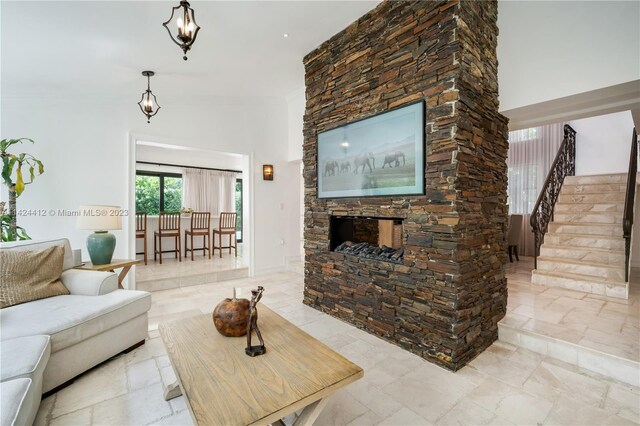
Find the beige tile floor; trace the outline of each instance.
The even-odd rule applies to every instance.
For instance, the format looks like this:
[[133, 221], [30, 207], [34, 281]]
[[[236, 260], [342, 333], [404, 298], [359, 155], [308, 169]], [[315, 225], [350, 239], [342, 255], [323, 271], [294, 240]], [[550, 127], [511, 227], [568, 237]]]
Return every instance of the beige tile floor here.
[[614, 382], [603, 377], [513, 346], [497, 342], [457, 373], [451, 373], [375, 337], [302, 304], [303, 277], [295, 273], [282, 273], [263, 277], [181, 288], [153, 293], [149, 339], [145, 345], [126, 355], [121, 355], [85, 374], [70, 386], [43, 401], [35, 425], [107, 424], [112, 425], [192, 425], [183, 396], [166, 403], [161, 395], [163, 387], [175, 379], [157, 329], [158, 321], [210, 312], [221, 299], [230, 295], [233, 287], [251, 288], [259, 284], [265, 287], [264, 303], [288, 319], [364, 368], [366, 377], [333, 395], [315, 424], [320, 425], [479, 425], [483, 424], [504, 425], [518, 424], [529, 425], [586, 425], [590, 424], [615, 425], [640, 424], [640, 389]]
[[531, 284], [531, 270], [533, 266], [533, 257], [521, 257], [520, 262], [509, 263], [506, 267], [509, 285], [507, 315], [503, 321], [514, 327], [520, 328], [635, 361], [640, 360], [640, 275], [634, 269], [630, 281], [630, 294], [628, 300], [608, 297], [560, 288]]

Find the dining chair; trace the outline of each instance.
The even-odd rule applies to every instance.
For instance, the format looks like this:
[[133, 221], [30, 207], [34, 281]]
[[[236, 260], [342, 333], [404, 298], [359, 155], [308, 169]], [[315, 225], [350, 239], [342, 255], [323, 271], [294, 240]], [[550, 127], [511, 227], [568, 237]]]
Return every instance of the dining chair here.
[[[191, 260], [194, 261], [194, 251], [201, 250], [203, 251], [203, 257], [206, 253], [207, 250], [211, 260], [211, 239], [210, 224], [211, 212], [193, 212], [191, 215], [190, 229], [185, 230], [185, 259], [189, 250], [191, 253]], [[194, 236], [203, 236], [203, 248], [194, 248]], [[190, 249], [187, 244], [187, 243], [190, 238]]]
[[[236, 230], [237, 212], [221, 212], [219, 219], [219, 225], [217, 229], [213, 229], [213, 248], [214, 254], [216, 249], [220, 249], [220, 257], [222, 257], [222, 248], [228, 248], [231, 254], [231, 248], [235, 248], [235, 255], [237, 258], [237, 237]], [[229, 246], [222, 246], [222, 235], [229, 235]], [[215, 240], [215, 235], [218, 234], [219, 242], [219, 247], [216, 247]], [[232, 246], [232, 238], [234, 243]]]
[[174, 237], [175, 249], [166, 251], [168, 253], [175, 253], [175, 257], [181, 262], [181, 235], [180, 228], [181, 216], [179, 212], [160, 212], [158, 219], [158, 230], [154, 232], [154, 262], [156, 259], [156, 255], [159, 255], [160, 260], [160, 264], [162, 264], [162, 257], [163, 253], [162, 246], [162, 239], [166, 237]]
[[518, 214], [514, 214], [509, 216], [509, 225], [507, 235], [507, 241], [508, 247], [509, 259], [512, 264], [513, 259], [512, 257], [515, 252], [516, 261], [519, 261], [518, 250], [520, 242], [523, 218], [523, 215]]
[[136, 212], [136, 231], [135, 235], [136, 239], [143, 239], [143, 252], [137, 253], [135, 254], [138, 255], [142, 254], [144, 257], [144, 262], [147, 266], [147, 213], [143, 212]]

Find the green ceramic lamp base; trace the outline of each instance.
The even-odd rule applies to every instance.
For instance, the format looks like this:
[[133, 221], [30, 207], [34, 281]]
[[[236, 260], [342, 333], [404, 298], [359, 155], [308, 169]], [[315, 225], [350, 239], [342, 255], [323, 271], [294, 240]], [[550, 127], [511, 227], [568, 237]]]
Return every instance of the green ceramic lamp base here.
[[96, 231], [87, 237], [87, 248], [93, 265], [102, 265], [111, 263], [116, 244], [116, 239], [114, 235], [106, 231]]

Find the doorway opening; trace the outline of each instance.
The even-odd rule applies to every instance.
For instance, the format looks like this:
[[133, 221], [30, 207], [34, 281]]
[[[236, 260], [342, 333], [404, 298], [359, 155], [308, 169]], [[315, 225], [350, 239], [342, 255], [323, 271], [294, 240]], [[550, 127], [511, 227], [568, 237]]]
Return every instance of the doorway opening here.
[[[143, 261], [146, 252], [146, 262], [136, 266], [135, 288], [150, 291], [162, 290], [192, 285], [207, 284], [249, 276], [251, 260], [250, 239], [250, 198], [247, 194], [250, 190], [250, 161], [247, 155], [213, 151], [137, 138], [132, 141], [134, 162], [130, 186], [131, 205], [135, 206], [136, 219], [131, 220], [131, 256]], [[171, 214], [180, 219], [174, 220], [171, 231], [172, 237], [163, 236], [160, 249], [160, 227], [166, 236], [164, 220]], [[230, 214], [235, 215], [235, 229], [226, 219]], [[222, 244], [218, 232], [223, 227]], [[197, 223], [199, 217], [205, 217], [204, 223]]]

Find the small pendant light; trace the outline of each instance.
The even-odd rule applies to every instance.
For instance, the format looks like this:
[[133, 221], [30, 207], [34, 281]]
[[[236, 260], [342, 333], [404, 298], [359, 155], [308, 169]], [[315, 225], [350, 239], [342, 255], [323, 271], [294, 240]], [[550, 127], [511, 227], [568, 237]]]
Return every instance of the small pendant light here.
[[[188, 1], [182, 0], [178, 6], [172, 8], [172, 14], [168, 21], [164, 22], [163, 25], [167, 30], [172, 40], [183, 50], [184, 54], [183, 59], [188, 60], [186, 55], [195, 41], [197, 34], [200, 29], [195, 20], [195, 13]], [[175, 33], [173, 32], [171, 28], [175, 29]]]
[[147, 118], [147, 123], [150, 123], [150, 118], [156, 115], [160, 108], [161, 108], [157, 102], [156, 97], [152, 92], [150, 88], [150, 77], [156, 74], [152, 71], [143, 71], [142, 74], [143, 76], [147, 77], [148, 82], [148, 86], [146, 91], [142, 93], [142, 97], [140, 102], [138, 104], [140, 108], [143, 113]]

